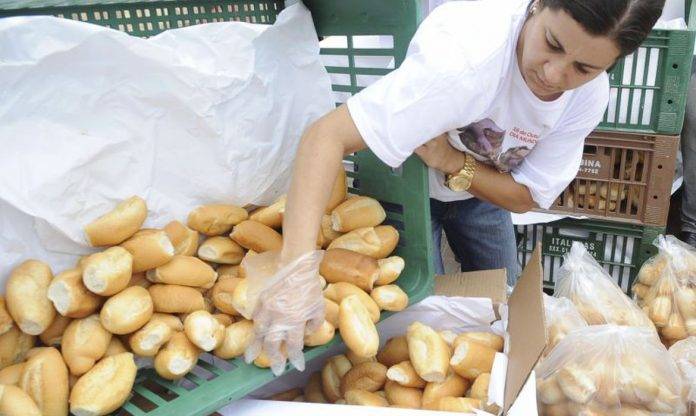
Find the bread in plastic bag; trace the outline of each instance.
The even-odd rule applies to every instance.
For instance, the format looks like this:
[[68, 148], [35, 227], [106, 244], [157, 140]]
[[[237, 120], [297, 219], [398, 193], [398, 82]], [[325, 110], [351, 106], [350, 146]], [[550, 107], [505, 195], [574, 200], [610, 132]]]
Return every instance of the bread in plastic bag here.
[[675, 362], [681, 373], [683, 384], [683, 396], [687, 401], [696, 403], [696, 337], [692, 336], [675, 343], [669, 348], [669, 352]]
[[633, 289], [634, 296], [639, 306], [644, 310], [655, 325], [664, 342], [668, 346], [679, 340], [692, 336], [696, 336], [696, 250], [672, 236], [664, 236], [660, 235], [653, 244], [659, 249], [658, 254], [650, 259], [642, 266]]
[[568, 298], [574, 303], [580, 313], [589, 325], [615, 324], [627, 326], [646, 327], [654, 330], [654, 326], [645, 313], [629, 298], [622, 291], [613, 281], [609, 275], [587, 251], [585, 247], [579, 242], [574, 242], [569, 253], [565, 254], [564, 262], [559, 271], [559, 275], [556, 285], [554, 296]]
[[548, 416], [561, 414], [590, 416], [633, 415], [672, 416], [685, 414], [686, 408], [681, 396], [682, 384], [678, 368], [666, 349], [648, 328], [611, 325], [596, 325], [574, 330], [568, 334], [536, 369], [537, 383], [537, 394], [541, 415]]
[[542, 358], [548, 356], [555, 346], [571, 331], [578, 328], [583, 328], [588, 326], [586, 321], [578, 311], [574, 304], [568, 298], [557, 298], [544, 294], [544, 305], [546, 321], [546, 334], [547, 342], [546, 347], [542, 354]]

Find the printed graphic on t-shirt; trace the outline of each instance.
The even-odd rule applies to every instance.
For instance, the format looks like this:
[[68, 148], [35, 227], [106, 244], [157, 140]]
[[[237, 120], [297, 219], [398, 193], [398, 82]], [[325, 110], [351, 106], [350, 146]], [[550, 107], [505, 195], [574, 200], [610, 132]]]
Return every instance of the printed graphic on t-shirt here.
[[524, 145], [510, 147], [503, 151], [504, 144], [506, 136], [506, 131], [497, 126], [495, 122], [490, 119], [486, 118], [470, 124], [467, 126], [457, 129], [460, 140], [469, 150], [479, 156], [477, 159], [496, 168], [501, 172], [507, 173], [521, 164], [523, 160], [531, 151], [538, 139], [538, 135], [524, 131], [516, 127], [511, 130], [508, 136], [518, 141], [531, 144], [528, 146]]

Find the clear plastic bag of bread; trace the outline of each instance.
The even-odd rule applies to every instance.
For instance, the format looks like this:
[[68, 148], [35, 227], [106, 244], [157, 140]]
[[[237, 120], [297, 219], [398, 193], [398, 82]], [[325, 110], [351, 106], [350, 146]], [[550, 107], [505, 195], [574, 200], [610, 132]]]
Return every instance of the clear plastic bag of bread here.
[[588, 325], [595, 325], [612, 324], [628, 326], [647, 327], [654, 330], [654, 326], [647, 316], [614, 282], [609, 275], [588, 252], [580, 242], [574, 242], [569, 252], [565, 255], [564, 262], [559, 271], [559, 275], [556, 285], [554, 296], [567, 298], [573, 302], [581, 316], [585, 319]]
[[546, 347], [542, 354], [542, 357], [547, 357], [555, 347], [570, 331], [579, 328], [583, 328], [588, 326], [586, 321], [578, 311], [575, 305], [568, 298], [557, 298], [544, 294], [544, 305], [546, 321], [546, 334], [547, 342]]
[[683, 396], [686, 401], [696, 403], [696, 337], [692, 336], [674, 343], [669, 349], [669, 352], [675, 362], [681, 373], [683, 383]]
[[682, 395], [682, 383], [678, 368], [665, 347], [649, 328], [609, 325], [596, 325], [574, 330], [568, 334], [536, 369], [537, 383], [537, 396], [540, 412], [543, 416], [566, 415], [601, 416], [637, 415], [654, 416], [681, 416], [686, 414], [686, 407]]
[[642, 266], [633, 289], [634, 296], [639, 306], [645, 311], [656, 327], [666, 345], [670, 345], [689, 336], [696, 336], [696, 250], [672, 236], [664, 236], [660, 235], [653, 244], [658, 247], [658, 254], [650, 259]]

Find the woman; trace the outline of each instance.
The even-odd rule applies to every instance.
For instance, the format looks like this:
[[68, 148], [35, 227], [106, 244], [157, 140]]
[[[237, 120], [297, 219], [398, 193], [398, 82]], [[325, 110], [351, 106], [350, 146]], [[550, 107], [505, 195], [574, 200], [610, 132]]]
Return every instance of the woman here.
[[[247, 351], [247, 359], [253, 358], [263, 346], [279, 371], [285, 361], [281, 343], [295, 366], [302, 369], [302, 337], [306, 324], [310, 330], [323, 320], [323, 299], [316, 274], [320, 257], [315, 250], [315, 240], [335, 176], [344, 155], [368, 148], [386, 164], [396, 167], [414, 152], [429, 166], [434, 232], [443, 227], [463, 268], [507, 267], [510, 278], [516, 274], [514, 236], [509, 211], [524, 212], [536, 207], [548, 207], [577, 174], [586, 135], [600, 122], [610, 96], [606, 71], [619, 58], [631, 53], [641, 44], [660, 15], [665, 0], [533, 0], [482, 0], [445, 3], [424, 20], [411, 42], [407, 58], [401, 66], [310, 126], [306, 131], [299, 147], [284, 219], [284, 244], [280, 257], [280, 271], [260, 290], [262, 301], [257, 304], [254, 316], [257, 339]], [[435, 257], [442, 272], [439, 250]]]

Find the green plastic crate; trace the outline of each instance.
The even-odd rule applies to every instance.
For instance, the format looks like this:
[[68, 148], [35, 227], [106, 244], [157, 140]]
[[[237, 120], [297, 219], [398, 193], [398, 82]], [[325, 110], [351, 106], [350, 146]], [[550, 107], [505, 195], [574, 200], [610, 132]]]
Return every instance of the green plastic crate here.
[[661, 227], [654, 227], [593, 220], [564, 219], [546, 224], [522, 225], [516, 226], [518, 249], [518, 260], [524, 267], [531, 256], [533, 250], [538, 242], [542, 244], [542, 262], [544, 273], [544, 288], [553, 291], [558, 271], [563, 263], [563, 255], [569, 251], [573, 242], [578, 241], [583, 243], [588, 250], [605, 269], [624, 292], [630, 294], [630, 288], [641, 265], [650, 257], [656, 253], [656, 248], [651, 244], [659, 234], [664, 234], [665, 229]]
[[[321, 54], [344, 58], [345, 64], [326, 67], [331, 74], [344, 74], [347, 81], [333, 85], [334, 92], [350, 95], [360, 90], [360, 78], [381, 76], [391, 71], [379, 65], [371, 65], [358, 62], [365, 57], [393, 58], [397, 66], [403, 61], [410, 40], [422, 18], [422, 11], [417, 0], [304, 0], [304, 4], [311, 10], [319, 37], [334, 36], [344, 37], [345, 46], [321, 49]], [[387, 210], [387, 222], [399, 229], [401, 237], [396, 253], [406, 260], [407, 267], [397, 283], [408, 293], [411, 302], [417, 302], [432, 293], [434, 271], [429, 257], [432, 249], [427, 171], [418, 158], [412, 157], [396, 171], [383, 164], [368, 150], [347, 158], [352, 192], [371, 196], [381, 201]], [[54, 1], [0, 2], [0, 18], [21, 15], [53, 15], [107, 26], [138, 36], [150, 36], [168, 29], [209, 22], [240, 21], [272, 24], [285, 3], [278, 0], [261, 1], [227, 0], [147, 1], [73, 1]], [[142, 372], [133, 390], [133, 396], [117, 414], [144, 415], [207, 415], [274, 379], [271, 371], [244, 364], [243, 359], [223, 360], [203, 353], [196, 368], [181, 381], [174, 383], [161, 379], [152, 369]], [[393, 45], [379, 48], [358, 48], [353, 45], [378, 35], [391, 37]], [[341, 340], [338, 335], [330, 344], [306, 350], [305, 357], [310, 360]]]
[[609, 74], [612, 98], [597, 130], [657, 133], [671, 135], [679, 135], [683, 125], [688, 87], [690, 81], [695, 32], [696, 14], [691, 12], [696, 5], [689, 2], [687, 6], [688, 30], [653, 30], [638, 50], [627, 57], [620, 60]]

